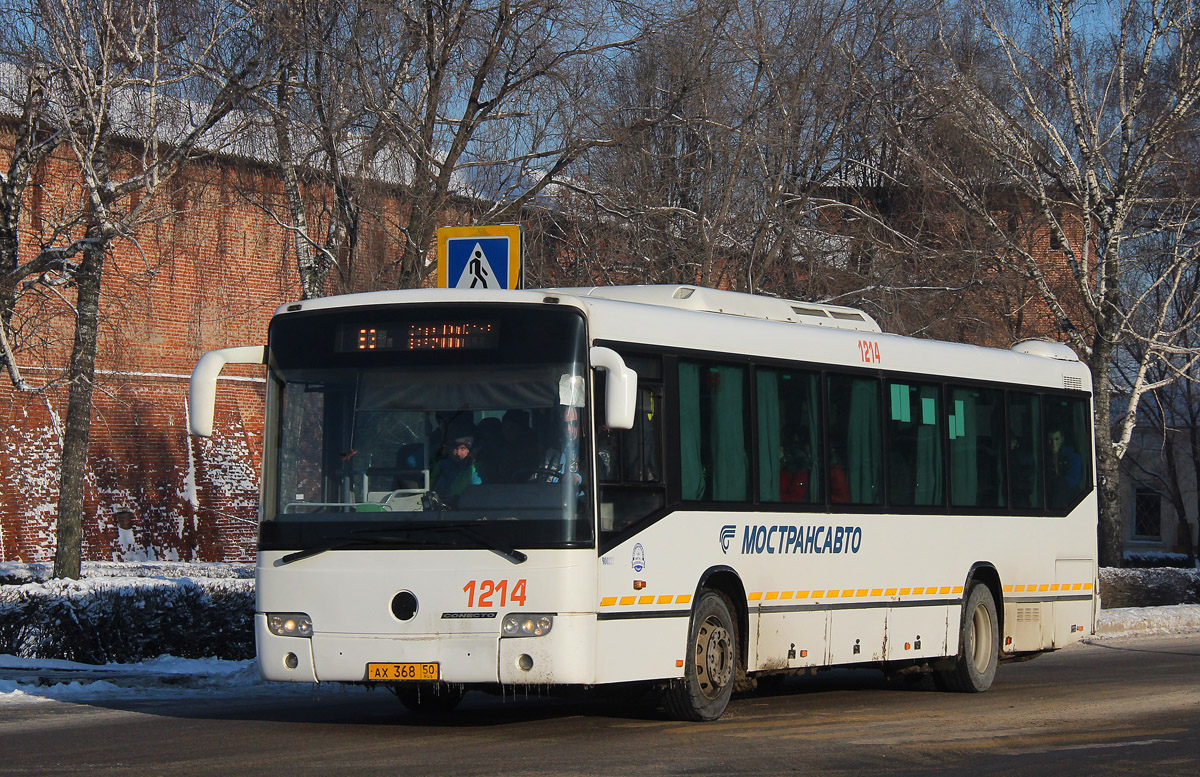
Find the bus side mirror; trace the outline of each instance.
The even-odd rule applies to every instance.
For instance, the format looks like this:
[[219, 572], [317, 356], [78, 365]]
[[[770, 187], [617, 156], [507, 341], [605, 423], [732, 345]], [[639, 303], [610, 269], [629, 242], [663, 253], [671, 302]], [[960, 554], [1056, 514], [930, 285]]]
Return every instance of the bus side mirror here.
[[217, 378], [225, 364], [265, 364], [266, 346], [249, 346], [221, 349], [208, 352], [203, 355], [193, 370], [189, 383], [189, 399], [188, 404], [189, 432], [194, 435], [208, 437], [212, 435], [215, 407]]
[[608, 348], [595, 346], [590, 349], [590, 356], [593, 367], [606, 373], [606, 391], [605, 424], [612, 429], [630, 429], [634, 427], [637, 393], [637, 373], [628, 367], [618, 353]]

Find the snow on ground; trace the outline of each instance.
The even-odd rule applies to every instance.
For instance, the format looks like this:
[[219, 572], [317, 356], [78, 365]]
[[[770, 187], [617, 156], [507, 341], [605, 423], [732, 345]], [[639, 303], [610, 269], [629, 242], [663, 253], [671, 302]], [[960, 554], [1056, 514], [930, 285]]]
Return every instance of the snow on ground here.
[[1092, 639], [1103, 639], [1139, 635], [1182, 634], [1196, 632], [1200, 632], [1200, 605], [1171, 605], [1173, 606], [1141, 607], [1101, 610], [1096, 636]]
[[94, 702], [109, 700], [177, 700], [184, 698], [311, 696], [364, 691], [351, 686], [328, 685], [292, 684], [268, 683], [261, 681], [254, 661], [229, 661], [217, 659], [187, 659], [165, 656], [136, 664], [110, 664], [99, 667], [67, 661], [27, 659], [0, 654], [0, 705], [51, 701]]

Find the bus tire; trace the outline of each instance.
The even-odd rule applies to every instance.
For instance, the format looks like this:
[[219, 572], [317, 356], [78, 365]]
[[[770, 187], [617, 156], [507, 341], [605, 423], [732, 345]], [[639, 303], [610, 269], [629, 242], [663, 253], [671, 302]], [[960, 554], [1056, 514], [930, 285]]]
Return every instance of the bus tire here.
[[989, 689], [993, 681], [998, 663], [999, 641], [1000, 637], [996, 604], [990, 589], [982, 583], [976, 583], [970, 588], [962, 614], [959, 636], [959, 650], [952, 668], [936, 670], [935, 677], [940, 687], [949, 691], [971, 693], [983, 692]]
[[453, 685], [442, 683], [413, 683], [388, 686], [406, 709], [419, 714], [434, 715], [447, 714], [455, 708], [465, 695], [465, 691], [461, 685]]
[[737, 678], [739, 660], [736, 624], [731, 605], [725, 596], [715, 590], [704, 590], [698, 598], [692, 616], [684, 666], [684, 678], [672, 682], [664, 697], [664, 706], [669, 715], [678, 720], [697, 721], [710, 721], [718, 719], [724, 712], [731, 698]]

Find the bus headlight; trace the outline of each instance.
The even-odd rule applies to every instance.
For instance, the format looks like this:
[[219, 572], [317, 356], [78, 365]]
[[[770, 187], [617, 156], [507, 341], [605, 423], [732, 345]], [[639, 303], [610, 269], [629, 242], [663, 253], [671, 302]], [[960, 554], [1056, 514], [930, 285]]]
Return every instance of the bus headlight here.
[[530, 637], [543, 636], [551, 631], [553, 624], [553, 616], [549, 614], [509, 614], [502, 620], [502, 637]]
[[277, 636], [303, 637], [310, 638], [313, 633], [311, 618], [307, 614], [299, 613], [267, 613], [266, 618], [268, 629]]

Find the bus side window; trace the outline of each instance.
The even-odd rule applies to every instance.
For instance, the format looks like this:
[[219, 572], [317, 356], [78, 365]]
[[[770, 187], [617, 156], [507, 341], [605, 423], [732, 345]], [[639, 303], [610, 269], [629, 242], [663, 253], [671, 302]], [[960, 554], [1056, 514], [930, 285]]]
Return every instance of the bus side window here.
[[[887, 429], [889, 503], [896, 506], [935, 506], [944, 504], [942, 436], [939, 431], [940, 411], [940, 386], [902, 382], [889, 382], [888, 422]], [[950, 423], [956, 421], [952, 415]]]
[[[844, 502], [863, 505], [877, 505], [882, 503], [882, 443], [879, 389], [879, 380], [832, 374], [827, 379], [829, 455], [827, 463], [832, 503], [837, 504]], [[838, 479], [843, 473], [847, 483], [846, 499], [842, 500], [836, 492]]]
[[598, 478], [601, 482], [624, 483], [661, 483], [661, 467], [659, 449], [661, 415], [658, 411], [661, 404], [661, 386], [638, 385], [634, 425], [630, 430], [611, 430], [604, 424], [602, 400], [597, 402], [595, 425], [597, 430], [597, 468]]
[[1091, 491], [1091, 473], [1090, 426], [1086, 401], [1077, 398], [1044, 396], [1046, 425], [1045, 463], [1048, 506], [1052, 512], [1061, 513], [1073, 507], [1083, 495]]
[[824, 504], [823, 469], [819, 383], [818, 374], [761, 368], [756, 371], [759, 462], [759, 500], [766, 503]]
[[597, 383], [594, 423], [597, 453], [596, 470], [599, 483], [600, 523], [601, 532], [618, 532], [636, 524], [665, 506], [665, 487], [663, 483], [660, 442], [662, 438], [662, 409], [661, 360], [656, 358], [625, 356], [626, 361], [639, 375], [634, 424], [630, 430], [612, 430], [604, 424], [604, 385]]
[[956, 507], [1000, 508], [1005, 506], [1007, 497], [1004, 469], [1005, 463], [1005, 447], [1003, 393], [999, 390], [951, 387], [949, 394], [948, 430], [951, 496], [951, 504]]
[[750, 499], [750, 464], [748, 428], [746, 422], [748, 369], [743, 366], [681, 360], [678, 365], [679, 387], [679, 455], [681, 474], [681, 498], [686, 501], [742, 502]]
[[1041, 415], [1039, 398], [1033, 394], [1017, 392], [1008, 392], [1008, 460], [1011, 507], [1020, 510], [1041, 510], [1043, 506], [1042, 453], [1043, 447], [1040, 443]]

